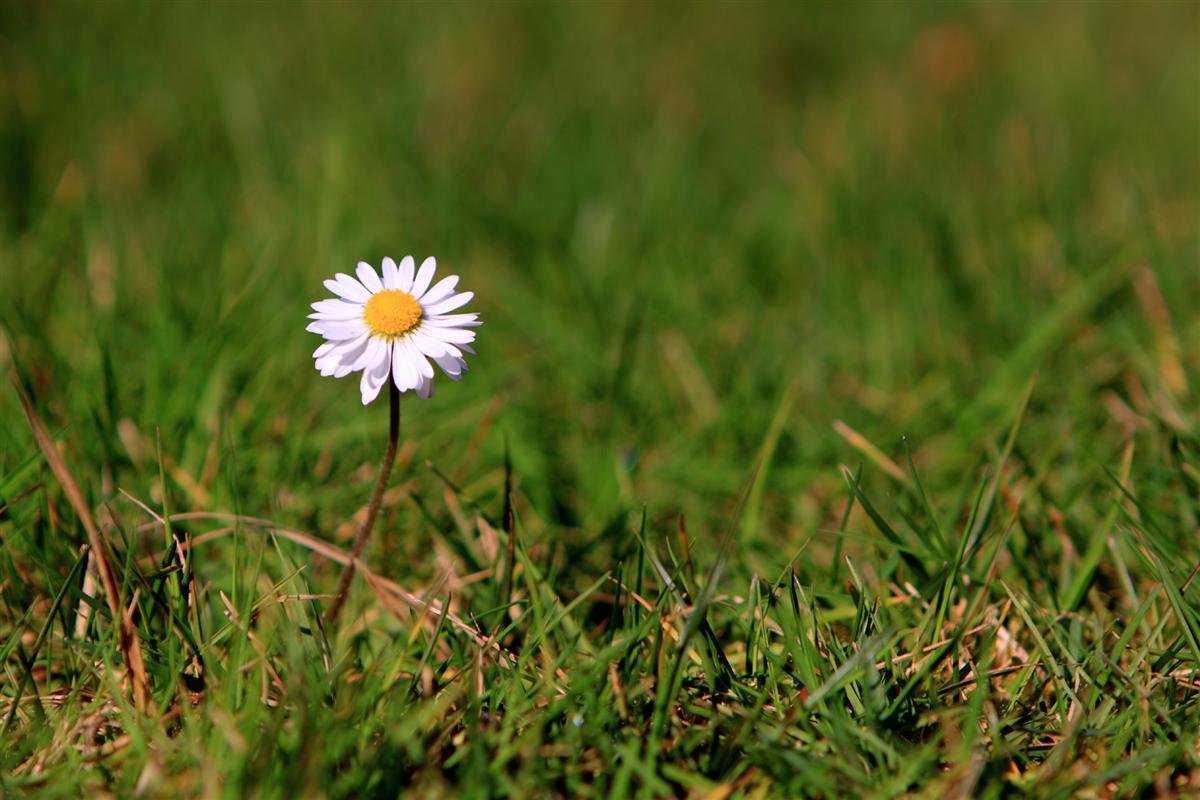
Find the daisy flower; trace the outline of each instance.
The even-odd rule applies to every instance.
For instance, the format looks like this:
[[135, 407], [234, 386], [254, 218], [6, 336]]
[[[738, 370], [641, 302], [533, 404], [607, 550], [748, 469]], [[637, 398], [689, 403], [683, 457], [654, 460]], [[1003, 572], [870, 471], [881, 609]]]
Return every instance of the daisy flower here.
[[364, 406], [374, 400], [390, 377], [399, 392], [413, 391], [423, 399], [431, 396], [434, 376], [433, 361], [451, 379], [458, 380], [467, 368], [464, 353], [475, 353], [469, 345], [475, 338], [473, 328], [481, 324], [476, 313], [451, 313], [472, 300], [473, 292], [455, 292], [459, 277], [453, 274], [433, 284], [437, 260], [427, 257], [416, 271], [414, 259], [408, 255], [398, 265], [391, 257], [382, 260], [382, 279], [371, 265], [359, 261], [355, 278], [340, 272], [323, 285], [337, 297], [314, 302], [307, 330], [327, 339], [313, 354], [316, 369], [324, 376], [342, 377], [361, 370], [360, 389]]

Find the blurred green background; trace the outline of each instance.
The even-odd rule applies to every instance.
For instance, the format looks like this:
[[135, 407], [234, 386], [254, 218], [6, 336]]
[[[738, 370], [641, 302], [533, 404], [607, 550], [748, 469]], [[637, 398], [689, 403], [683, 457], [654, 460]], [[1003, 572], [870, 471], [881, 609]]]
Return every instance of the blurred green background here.
[[[630, 519], [646, 501], [655, 533], [669, 533], [679, 512], [706, 545], [727, 526], [762, 454], [770, 456], [744, 514], [735, 563], [777, 571], [808, 539], [813, 570], [829, 563], [829, 540], [813, 532], [836, 526], [846, 488], [837, 466], [865, 461], [864, 481], [891, 493], [890, 478], [833, 428], [839, 419], [906, 468], [905, 441], [932, 494], [953, 506], [993, 455], [1032, 372], [1041, 373], [1018, 451], [1052, 473], [1047, 487], [1068, 508], [1112, 492], [1104, 477], [1130, 429], [1158, 430], [1137, 458], [1152, 473], [1180, 433], [1194, 430], [1200, 346], [1200, 6], [1194, 3], [957, 3], [89, 4], [5, 2], [0, 13], [0, 369], [18, 368], [92, 498], [156, 497], [158, 430], [176, 509], [237, 510], [344, 539], [346, 516], [365, 499], [387, 422], [382, 406], [360, 407], [355, 381], [323, 379], [313, 370], [304, 318], [325, 277], [386, 256], [437, 256], [441, 270], [460, 274], [485, 322], [466, 381], [439, 380], [432, 402], [406, 402], [400, 479], [422, 497], [441, 491], [426, 458], [491, 510], [499, 508], [506, 437], [519, 481], [519, 511], [532, 539], [560, 549], [562, 569], [593, 570], [627, 548]], [[428, 531], [408, 506], [392, 510], [383, 535], [390, 574], [429, 573]], [[13, 390], [0, 391], [0, 476], [35, 451]]]

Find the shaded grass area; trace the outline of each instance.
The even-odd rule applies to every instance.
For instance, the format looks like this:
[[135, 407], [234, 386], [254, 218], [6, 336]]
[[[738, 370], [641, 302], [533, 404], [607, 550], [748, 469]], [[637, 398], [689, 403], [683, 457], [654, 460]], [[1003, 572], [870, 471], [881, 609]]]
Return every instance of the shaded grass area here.
[[[1200, 220], [1200, 15], [1188, 4], [602, 6], [538, 4], [417, 7], [3, 6], [0, 19], [0, 366], [15, 379], [0, 392], [0, 700], [3, 792], [44, 795], [318, 796], [483, 795], [1136, 796], [1200, 791], [1199, 523]], [[333, 271], [410, 252], [461, 275], [485, 321], [470, 374], [426, 403], [405, 402], [398, 470], [339, 632], [322, 621], [383, 447], [386, 411], [360, 407], [354, 386], [312, 372], [303, 316]], [[98, 540], [118, 586], [110, 593], [85, 577]]]

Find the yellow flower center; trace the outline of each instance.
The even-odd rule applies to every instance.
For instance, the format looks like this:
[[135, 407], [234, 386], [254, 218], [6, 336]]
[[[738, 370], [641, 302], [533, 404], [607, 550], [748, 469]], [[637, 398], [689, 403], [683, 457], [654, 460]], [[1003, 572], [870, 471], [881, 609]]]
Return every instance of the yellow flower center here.
[[422, 309], [418, 301], [409, 293], [393, 289], [381, 291], [372, 295], [366, 304], [363, 315], [364, 320], [372, 331], [376, 334], [389, 337], [398, 337], [408, 332], [417, 326], [422, 316]]

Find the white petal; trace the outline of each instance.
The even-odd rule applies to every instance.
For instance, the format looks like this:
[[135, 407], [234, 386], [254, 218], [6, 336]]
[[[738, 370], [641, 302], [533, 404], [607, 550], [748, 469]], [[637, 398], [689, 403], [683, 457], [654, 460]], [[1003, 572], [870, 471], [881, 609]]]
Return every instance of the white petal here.
[[451, 297], [424, 309], [430, 315], [441, 315], [459, 308], [469, 302], [474, 297], [473, 292], [464, 292], [451, 296]]
[[346, 311], [348, 312], [357, 311], [361, 312], [362, 305], [357, 303], [351, 303], [344, 300], [328, 298], [313, 303], [309, 306], [316, 311], [331, 312]]
[[312, 319], [334, 319], [347, 320], [362, 316], [364, 308], [362, 304], [347, 302], [343, 300], [327, 299], [311, 304], [311, 308], [318, 313], [308, 315]]
[[424, 319], [427, 323], [435, 327], [478, 327], [483, 323], [478, 320], [478, 313], [471, 313], [467, 314], [456, 314], [427, 317]]
[[389, 257], [385, 257], [382, 262], [383, 282], [384, 289], [398, 289], [399, 271], [394, 260]]
[[344, 358], [351, 356], [356, 357], [359, 352], [365, 347], [370, 336], [369, 331], [364, 330], [361, 334], [351, 339], [333, 342], [333, 346], [330, 352]]
[[334, 352], [327, 352], [315, 358], [314, 363], [315, 368], [324, 376], [332, 375], [338, 365], [340, 365], [340, 356]]
[[344, 273], [337, 273], [336, 278], [342, 288], [355, 296], [351, 298], [345, 298], [355, 302], [360, 302], [364, 303], [369, 299], [371, 292], [361, 282], [351, 275]]
[[320, 345], [313, 353], [313, 358], [318, 359], [326, 355], [335, 347], [335, 343], [326, 341], [326, 342]]
[[370, 292], [375, 293], [382, 291], [383, 287], [382, 283], [378, 275], [372, 266], [365, 262], [360, 261], [357, 265], [356, 272], [360, 281]]
[[461, 359], [447, 356], [447, 357], [434, 358], [439, 367], [453, 380], [459, 380], [466, 367], [465, 361]]
[[423, 378], [432, 379], [435, 372], [425, 356], [411, 339], [411, 336], [402, 341], [407, 350], [410, 358], [418, 373]]
[[401, 261], [399, 267], [399, 281], [398, 288], [402, 291], [411, 292], [414, 276], [414, 266], [415, 262], [412, 256], [405, 256]]
[[342, 342], [327, 342], [320, 348], [325, 350], [318, 357], [315, 353], [317, 371], [324, 375], [332, 375], [336, 378], [340, 378], [350, 372], [350, 364], [366, 345], [367, 336], [365, 332], [362, 336]]
[[342, 377], [350, 371], [345, 368], [340, 359], [336, 354], [325, 356], [315, 361], [315, 366], [322, 376], [329, 377]]
[[412, 288], [410, 293], [416, 298], [420, 298], [427, 290], [434, 276], [436, 269], [436, 258], [430, 257], [423, 261], [417, 274]]
[[453, 289], [457, 285], [459, 278], [457, 275], [451, 275], [439, 281], [430, 288], [422, 295], [414, 295], [415, 299], [421, 302], [423, 306], [427, 306], [437, 302], [453, 294]]
[[430, 327], [422, 332], [430, 337], [442, 342], [447, 342], [457, 344], [467, 344], [474, 341], [476, 337], [476, 331], [458, 328], [446, 328]]
[[433, 337], [424, 334], [419, 329], [408, 336], [417, 348], [426, 356], [435, 357], [449, 355], [460, 356], [461, 352], [451, 344], [443, 342]]
[[337, 341], [355, 339], [368, 331], [366, 324], [362, 319], [344, 321], [332, 320], [319, 320], [310, 324], [305, 330], [323, 335], [327, 339]]
[[391, 342], [385, 342], [384, 356], [379, 362], [363, 371], [363, 378], [359, 385], [363, 393], [363, 399], [364, 405], [374, 399], [378, 394], [381, 388], [387, 383], [391, 369]]
[[394, 346], [392, 357], [392, 376], [398, 390], [404, 392], [416, 387], [419, 380], [417, 372], [408, 355], [406, 348], [399, 346]]
[[329, 356], [331, 359], [336, 357], [337, 361], [334, 365], [333, 370], [334, 377], [340, 377], [362, 368], [356, 364], [370, 346], [371, 339], [370, 334], [364, 334], [352, 340], [338, 343], [331, 351]]
[[354, 363], [366, 346], [366, 340], [364, 337], [359, 344], [334, 351], [328, 358], [332, 363], [329, 367], [330, 373], [336, 378], [342, 378], [354, 371]]
[[374, 381], [381, 385], [385, 384], [392, 370], [392, 361], [393, 343], [389, 340], [385, 340], [385, 349], [379, 360], [373, 366], [369, 366], [366, 371], [370, 372]]
[[432, 379], [428, 378], [423, 378], [416, 390], [417, 396], [422, 399], [428, 399], [432, 395], [433, 385]]
[[365, 370], [360, 381], [360, 389], [363, 405], [367, 405], [377, 397], [383, 384], [381, 383], [374, 383], [370, 371]]
[[353, 362], [352, 371], [363, 369], [371, 369], [377, 366], [379, 361], [387, 355], [387, 340], [373, 336], [368, 339], [366, 346]]
[[369, 299], [370, 293], [360, 283], [350, 276], [343, 273], [338, 273], [334, 279], [324, 281], [324, 286], [335, 294], [349, 301], [364, 303]]

